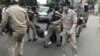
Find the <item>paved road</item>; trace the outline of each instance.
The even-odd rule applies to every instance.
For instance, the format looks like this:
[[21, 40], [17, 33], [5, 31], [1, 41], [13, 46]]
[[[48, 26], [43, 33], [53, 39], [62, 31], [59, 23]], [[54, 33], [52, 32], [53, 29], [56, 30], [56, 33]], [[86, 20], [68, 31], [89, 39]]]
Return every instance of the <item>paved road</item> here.
[[91, 15], [89, 18], [89, 20], [87, 24], [87, 28], [83, 30], [80, 37], [77, 42], [78, 46], [78, 50], [79, 56], [99, 56], [100, 54], [100, 25], [99, 21], [100, 17], [99, 16], [95, 16]]
[[[100, 35], [100, 31], [99, 18], [98, 16], [90, 15], [89, 20], [87, 24], [87, 28], [84, 28], [81, 33], [80, 38], [77, 39], [78, 51], [79, 56], [99, 56], [100, 54], [100, 37], [99, 39]], [[39, 40], [33, 43], [34, 42], [29, 42], [27, 41], [27, 37], [25, 36], [24, 51], [24, 56], [62, 56], [61, 53], [61, 47], [56, 47], [55, 44], [50, 46], [50, 48], [46, 49], [43, 47], [43, 39], [39, 38]], [[3, 35], [5, 36], [0, 36], [3, 38], [0, 38], [0, 56], [7, 56], [7, 52], [6, 45], [7, 35]], [[72, 54], [70, 50], [71, 50], [70, 45], [68, 47], [68, 56], [72, 56]], [[46, 26], [46, 24], [42, 23], [38, 23], [39, 26], [40, 25], [44, 30]], [[35, 22], [36, 23], [37, 25], [37, 22]]]

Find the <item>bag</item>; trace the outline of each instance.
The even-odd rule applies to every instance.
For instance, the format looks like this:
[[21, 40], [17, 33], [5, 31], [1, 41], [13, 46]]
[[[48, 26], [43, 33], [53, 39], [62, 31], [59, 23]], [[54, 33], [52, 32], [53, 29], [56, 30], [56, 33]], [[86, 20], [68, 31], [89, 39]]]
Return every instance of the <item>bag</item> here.
[[36, 32], [38, 36], [38, 37], [43, 38], [44, 38], [44, 30], [39, 27], [41, 26], [39, 26], [35, 24], [34, 24], [36, 28]]
[[34, 24], [36, 29], [39, 29], [41, 27], [39, 26], [35, 24]]
[[36, 30], [36, 32], [38, 36], [38, 37], [43, 38], [44, 36], [44, 31], [43, 30], [39, 28], [39, 29]]

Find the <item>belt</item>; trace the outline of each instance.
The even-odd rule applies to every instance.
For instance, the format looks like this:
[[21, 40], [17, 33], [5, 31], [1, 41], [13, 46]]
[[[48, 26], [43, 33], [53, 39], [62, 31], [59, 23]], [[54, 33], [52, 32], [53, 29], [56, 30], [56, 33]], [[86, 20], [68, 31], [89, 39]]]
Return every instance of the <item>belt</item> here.
[[58, 25], [60, 24], [56, 24], [50, 23], [50, 25]]

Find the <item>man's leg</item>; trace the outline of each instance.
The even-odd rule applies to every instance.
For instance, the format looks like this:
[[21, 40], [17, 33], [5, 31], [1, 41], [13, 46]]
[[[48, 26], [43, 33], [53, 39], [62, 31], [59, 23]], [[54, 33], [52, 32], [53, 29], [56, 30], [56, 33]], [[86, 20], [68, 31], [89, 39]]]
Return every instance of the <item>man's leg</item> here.
[[90, 13], [86, 12], [84, 14], [84, 19], [85, 23], [84, 21], [84, 26], [85, 28], [88, 21], [89, 14]]
[[29, 24], [29, 26], [32, 30], [33, 34], [33, 41], [36, 41], [37, 39], [36, 37], [37, 33], [36, 35], [36, 30], [34, 25], [31, 21]]
[[18, 34], [15, 32], [13, 32], [11, 37], [11, 35], [10, 34], [7, 42], [8, 52], [8, 56], [15, 56], [15, 50], [17, 46], [17, 38]]
[[86, 12], [85, 15], [86, 20], [85, 21], [87, 24], [89, 13], [90, 12]]
[[37, 40], [36, 35], [37, 35], [36, 30], [34, 25], [34, 23], [32, 28], [34, 29], [32, 29], [33, 33], [33, 41], [36, 41]]
[[67, 32], [66, 34], [67, 30], [65, 29], [64, 28], [62, 34], [61, 32], [62, 38], [62, 52], [63, 56], [67, 56], [67, 50], [66, 52], [67, 48]]
[[77, 49], [76, 41], [75, 37], [76, 39], [75, 34], [74, 35], [73, 33], [72, 38], [70, 42], [71, 46], [72, 46], [73, 56], [78, 56]]
[[30, 34], [30, 27], [28, 27], [27, 30], [27, 36], [29, 43], [31, 41]]
[[61, 46], [60, 35], [60, 26], [58, 25], [56, 25], [55, 32], [56, 32], [57, 40], [57, 46]]
[[24, 38], [25, 33], [21, 33], [21, 35], [20, 33], [17, 41], [18, 45], [18, 54], [19, 56], [23, 56], [23, 50]]
[[47, 46], [49, 41], [50, 41], [50, 37], [52, 34], [54, 30], [54, 25], [49, 25], [48, 32], [48, 33], [45, 37], [45, 46]]
[[19, 51], [18, 49], [18, 54], [19, 56], [23, 56], [23, 46], [24, 42], [18, 42], [18, 47]]

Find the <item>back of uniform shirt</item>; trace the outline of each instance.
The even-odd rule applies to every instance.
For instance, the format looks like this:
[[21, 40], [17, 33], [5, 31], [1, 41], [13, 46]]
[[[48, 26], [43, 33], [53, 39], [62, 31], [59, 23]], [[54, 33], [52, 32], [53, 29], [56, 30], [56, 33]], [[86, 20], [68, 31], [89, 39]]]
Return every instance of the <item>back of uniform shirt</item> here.
[[28, 20], [28, 18], [26, 10], [25, 10], [19, 6], [17, 5], [14, 5], [10, 6], [7, 10], [8, 14], [9, 14], [11, 26], [14, 31], [22, 32], [26, 30], [27, 30], [27, 26], [26, 22], [27, 24], [26, 20]]

